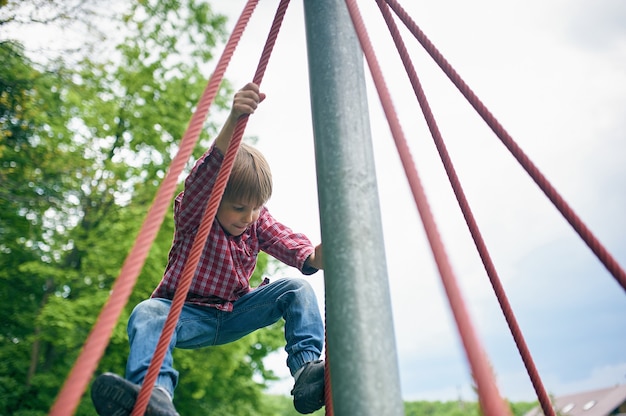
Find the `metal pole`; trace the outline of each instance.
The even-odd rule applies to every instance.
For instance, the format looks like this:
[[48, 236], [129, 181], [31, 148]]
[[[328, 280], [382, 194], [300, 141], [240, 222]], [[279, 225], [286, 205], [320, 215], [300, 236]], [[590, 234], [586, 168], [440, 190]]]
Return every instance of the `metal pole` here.
[[324, 251], [327, 335], [334, 413], [338, 416], [403, 416], [404, 411], [401, 393], [379, 204], [368, 111], [362, 53], [344, 0], [304, 0], [308, 50], [310, 85], [322, 237]]

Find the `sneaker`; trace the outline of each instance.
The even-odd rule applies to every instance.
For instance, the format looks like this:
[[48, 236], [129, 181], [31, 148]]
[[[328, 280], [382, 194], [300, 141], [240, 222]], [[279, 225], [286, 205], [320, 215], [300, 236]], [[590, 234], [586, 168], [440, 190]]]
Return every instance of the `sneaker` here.
[[[91, 396], [98, 415], [103, 416], [127, 416], [131, 414], [141, 387], [113, 373], [104, 373], [96, 378], [92, 385]], [[147, 416], [179, 416], [174, 407], [171, 399], [168, 393], [163, 389], [157, 386], [153, 389], [145, 414]]]
[[299, 413], [306, 414], [312, 413], [319, 409], [325, 404], [324, 395], [324, 372], [325, 368], [323, 360], [307, 362], [303, 367], [296, 381], [293, 389], [291, 393], [294, 397], [294, 407]]

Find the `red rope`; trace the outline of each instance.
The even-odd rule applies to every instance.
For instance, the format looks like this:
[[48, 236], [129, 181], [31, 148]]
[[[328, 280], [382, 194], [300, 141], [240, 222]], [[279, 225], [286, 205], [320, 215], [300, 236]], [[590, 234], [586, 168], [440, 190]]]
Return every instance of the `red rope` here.
[[350, 14], [366, 58], [395, 142], [403, 165], [429, 241], [432, 249], [449, 302], [477, 384], [483, 410], [487, 416], [497, 416], [510, 415], [510, 411], [500, 396], [490, 367], [468, 314], [453, 271], [448, 259], [416, 168], [395, 111], [381, 71], [359, 12], [355, 0], [346, 0]]
[[[207, 205], [203, 218], [198, 230], [180, 281], [172, 302], [169, 313], [143, 384], [132, 413], [133, 416], [140, 416], [144, 414], [152, 391], [168, 348], [196, 269], [201, 254], [204, 247], [222, 196], [228, 180], [237, 151], [241, 142], [248, 118], [244, 116], [239, 119], [223, 161], [210, 198]], [[260, 85], [281, 25], [289, 0], [281, 0], [256, 72], [253, 80], [256, 84]]]
[[156, 195], [153, 203], [140, 230], [133, 247], [127, 257], [112, 289], [111, 296], [103, 308], [85, 344], [49, 414], [53, 416], [65, 416], [73, 414], [83, 393], [101, 358], [122, 310], [126, 304], [168, 208], [175, 191], [178, 179], [188, 161], [197, 141], [210, 107], [217, 93], [221, 81], [243, 31], [258, 0], [250, 0], [247, 5], [227, 43], [224, 52], [220, 58], [187, 129], [181, 141], [180, 147]]
[[457, 199], [486, 270], [499, 303], [538, 397], [545, 415], [550, 416], [555, 415], [549, 396], [539, 376], [538, 372], [507, 297], [502, 284], [467, 200], [435, 119], [416, 72], [395, 22], [392, 17], [387, 4], [382, 0], [377, 0], [378, 5], [389, 28], [390, 32], [398, 50], [423, 113], [430, 130]]
[[440, 67], [494, 132], [533, 179], [540, 188], [589, 247], [615, 278], [625, 291], [626, 289], [626, 273], [615, 259], [601, 243], [533, 163], [502, 126], [436, 48], [396, 0], [386, 0], [390, 6]]
[[[334, 416], [334, 410], [332, 396], [331, 373], [330, 362], [329, 358], [328, 345], [326, 341], [325, 355], [325, 359], [324, 366], [325, 364], [324, 381], [324, 389], [325, 411], [325, 416]], [[326, 329], [325, 331], [325, 340], [327, 340]], [[325, 324], [325, 329], [327, 326]]]

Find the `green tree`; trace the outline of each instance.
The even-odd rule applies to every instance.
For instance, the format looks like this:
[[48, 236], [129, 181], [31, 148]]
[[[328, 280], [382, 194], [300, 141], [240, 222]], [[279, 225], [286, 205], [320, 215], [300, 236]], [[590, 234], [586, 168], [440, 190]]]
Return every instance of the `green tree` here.
[[[477, 402], [445, 401], [447, 402], [437, 401], [414, 401], [405, 403], [405, 416], [481, 416], [482, 412]], [[537, 403], [521, 402], [510, 403], [511, 412], [513, 416], [522, 416], [532, 409]]]
[[522, 416], [529, 412], [532, 409], [538, 405], [538, 403], [536, 402], [511, 402], [510, 405], [511, 410], [514, 416]]
[[[46, 415], [70, 370], [105, 300], [175, 151], [207, 78], [204, 69], [216, 44], [223, 39], [225, 17], [213, 14], [208, 4], [192, 0], [154, 2], [137, 2], [116, 21], [111, 14], [113, 28], [128, 34], [110, 58], [88, 57], [68, 63], [60, 59], [34, 64], [18, 44], [0, 38], [0, 253], [0, 317], [0, 414]], [[262, 359], [284, 343], [280, 324], [227, 346], [196, 351], [176, 351], [175, 359], [185, 386], [177, 391], [176, 402], [181, 414], [212, 414], [263, 415], [262, 396], [263, 383], [274, 375], [264, 367]], [[162, 275], [173, 231], [170, 215], [162, 226], [129, 303], [114, 332], [98, 370], [122, 373], [128, 351], [124, 325], [133, 306], [149, 295]], [[88, 395], [82, 401], [76, 414], [94, 414]], [[227, 84], [217, 103], [218, 107], [230, 101], [231, 89]], [[209, 136], [205, 133], [194, 156], [198, 157]], [[266, 268], [267, 258], [261, 257], [257, 274]], [[32, 7], [35, 1], [8, 4]], [[206, 132], [214, 132], [216, 127], [207, 123]], [[5, 11], [6, 3], [0, 3], [0, 10]]]
[[0, 279], [2, 298], [0, 309], [3, 317], [1, 338], [3, 347], [0, 353], [2, 368], [1, 375], [6, 401], [18, 405], [32, 390], [39, 357], [48, 353], [39, 341], [41, 330], [35, 319], [53, 292], [56, 256], [56, 238], [61, 232], [52, 221], [53, 211], [62, 211], [64, 203], [61, 189], [67, 169], [52, 150], [41, 144], [48, 140], [52, 128], [62, 121], [63, 116], [52, 103], [59, 102], [59, 93], [50, 87], [56, 80], [52, 74], [35, 68], [25, 57], [23, 49], [15, 43], [2, 40], [0, 47], [0, 178], [2, 184], [0, 191], [0, 252]]

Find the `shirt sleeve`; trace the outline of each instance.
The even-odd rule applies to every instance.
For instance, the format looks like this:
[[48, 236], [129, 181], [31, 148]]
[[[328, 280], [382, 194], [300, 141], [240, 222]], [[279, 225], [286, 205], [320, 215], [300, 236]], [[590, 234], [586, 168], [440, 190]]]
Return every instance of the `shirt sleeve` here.
[[257, 233], [261, 250], [274, 257], [284, 263], [300, 270], [303, 274], [308, 275], [315, 273], [318, 269], [304, 265], [306, 261], [314, 251], [314, 247], [308, 238], [303, 234], [294, 232], [288, 227], [275, 220], [271, 215], [268, 210], [264, 207], [257, 222]]
[[195, 231], [198, 227], [201, 221], [220, 169], [224, 156], [213, 144], [196, 163], [185, 181], [184, 191], [176, 197], [174, 206], [176, 226], [179, 231], [184, 232]]

